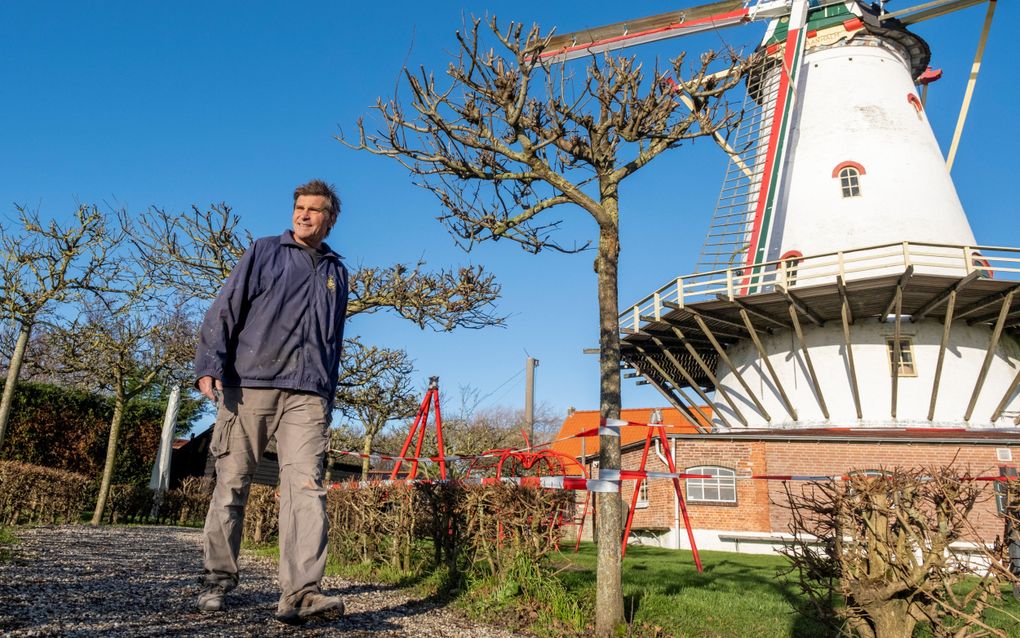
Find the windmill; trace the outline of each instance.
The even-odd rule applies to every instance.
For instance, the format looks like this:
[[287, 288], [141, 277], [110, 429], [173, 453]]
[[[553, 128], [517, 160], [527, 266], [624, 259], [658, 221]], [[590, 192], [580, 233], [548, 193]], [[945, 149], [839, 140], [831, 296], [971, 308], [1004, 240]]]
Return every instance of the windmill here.
[[[995, 0], [936, 0], [893, 11], [856, 0], [731, 0], [555, 37], [542, 55], [553, 62], [702, 31], [767, 20], [763, 63], [745, 77], [744, 121], [731, 138], [718, 140], [731, 159], [697, 270], [668, 282], [620, 314], [624, 364], [695, 422], [709, 417], [717, 429], [836, 427], [1004, 428], [1019, 423], [1020, 308], [1013, 309], [1020, 280], [1020, 248], [978, 246], [927, 118], [922, 87], [939, 76], [928, 68], [931, 50], [910, 26], [988, 1], [988, 7], [974, 68], [948, 161], [951, 167], [995, 6]], [[713, 405], [712, 413], [696, 415], [699, 403]]]

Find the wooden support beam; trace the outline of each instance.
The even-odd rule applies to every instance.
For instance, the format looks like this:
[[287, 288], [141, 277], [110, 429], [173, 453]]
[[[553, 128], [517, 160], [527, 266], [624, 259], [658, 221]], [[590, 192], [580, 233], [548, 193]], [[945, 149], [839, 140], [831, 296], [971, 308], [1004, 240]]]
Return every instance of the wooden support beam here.
[[[974, 318], [967, 320], [967, 325], [972, 325], [989, 322], [997, 318], [998, 313], [994, 313], [994, 314], [978, 318]], [[1020, 310], [1012, 311], [1007, 315], [1007, 326], [1017, 322], [1013, 321], [1020, 315]]]
[[1000, 418], [1005, 409], [1008, 404], [1010, 399], [1020, 384], [1020, 371], [1018, 371], [999, 403], [996, 407], [990, 419], [993, 424]]
[[789, 307], [789, 312], [796, 336], [802, 351], [808, 370], [813, 388], [821, 410], [826, 420], [829, 420], [829, 413], [821, 389], [820, 384], [811, 360], [810, 354], [805, 341], [795, 306], [791, 303]]
[[959, 280], [936, 295], [911, 314], [911, 322], [915, 323], [923, 319], [930, 312], [939, 306], [949, 298], [954, 292], [958, 292], [970, 283], [981, 276], [982, 271], [977, 269]]
[[685, 348], [712, 383], [716, 391], [730, 406], [736, 416], [744, 426], [748, 425], [747, 420], [722, 384], [720, 384], [712, 369], [706, 363], [697, 351], [686, 339], [683, 332], [678, 327], [673, 327], [673, 330], [676, 335], [683, 343]]
[[[656, 321], [654, 318], [641, 316], [641, 318], [650, 322], [656, 322], [661, 324], [665, 324], [670, 327], [675, 327], [691, 329], [691, 326], [686, 326], [681, 322], [677, 320], [664, 317], [662, 317]], [[727, 333], [718, 333], [725, 338], [735, 339], [739, 340], [745, 337], [744, 333], [739, 334]], [[697, 340], [697, 338], [687, 337], [693, 340]]]
[[856, 371], [849, 326], [852, 322], [852, 316], [846, 291], [841, 277], [838, 277], [838, 284], [840, 288], [841, 304], [841, 318], [843, 333], [845, 351], [850, 375], [851, 387], [856, 413], [858, 419], [862, 419], [862, 411], [859, 387], [857, 379]]
[[738, 329], [742, 334], [746, 334], [746, 327], [740, 323], [727, 319], [716, 314], [693, 308], [688, 306], [684, 309], [694, 317], [699, 317]]
[[780, 289], [782, 293], [786, 298], [790, 305], [795, 308], [810, 319], [814, 323], [819, 327], [823, 327], [825, 323], [825, 319], [821, 317], [818, 313], [809, 308], [803, 301], [785, 289]]
[[896, 290], [882, 313], [878, 318], [879, 323], [884, 323], [896, 304], [898, 299], [902, 299], [902, 293], [908, 281], [912, 276], [914, 269], [914, 265], [909, 265], [899, 279], [896, 285]]
[[722, 295], [717, 295], [717, 299], [734, 305], [747, 313], [774, 325], [784, 329], [791, 329], [790, 324], [760, 311], [754, 308], [745, 302], [739, 299], [730, 299]]
[[986, 308], [994, 305], [1014, 291], [1020, 286], [1014, 286], [1007, 290], [987, 296], [965, 308], [961, 309], [957, 315], [957, 319], [962, 319]]
[[741, 308], [740, 315], [746, 326], [753, 342], [759, 354], [760, 359], [767, 369], [788, 413], [794, 421], [798, 420], [797, 413], [789, 399], [776, 372], [769, 359], [768, 355], [764, 349], [752, 323], [749, 316], [749, 312], [745, 309]]
[[729, 367], [748, 396], [752, 401], [761, 415], [765, 418], [767, 422], [771, 423], [771, 416], [751, 389], [737, 367], [732, 361], [725, 350], [717, 340], [707, 324], [697, 313], [694, 318], [702, 331], [708, 338], [723, 362]]
[[[667, 381], [682, 394], [679, 383], [672, 379], [668, 373], [640, 346], [635, 346], [638, 351], [651, 366]], [[706, 423], [712, 423], [711, 417], [706, 414], [692, 402], [689, 401], [697, 412], [704, 418]], [[704, 398], [706, 405], [712, 404], [708, 399], [695, 384], [691, 386], [696, 388], [699, 395]], [[730, 427], [724, 418], [719, 417], [728, 427]]]
[[[712, 401], [693, 377], [681, 363], [677, 357], [670, 352], [666, 346], [660, 342], [657, 338], [653, 337], [653, 341], [662, 351], [667, 358], [680, 373], [690, 387], [706, 404], [711, 405]], [[727, 428], [732, 429], [732, 425], [720, 410], [714, 410], [715, 416], [719, 418]]]
[[901, 337], [902, 294], [901, 290], [896, 296], [894, 326], [894, 333], [893, 354], [891, 370], [891, 417], [894, 421], [897, 416], [899, 371], [902, 358]]
[[[645, 380], [648, 384], [652, 386], [667, 398], [667, 399], [679, 412], [685, 416], [700, 433], [707, 433], [700, 420], [670, 389], [642, 370], [641, 366], [633, 362], [632, 365]], [[706, 424], [711, 425], [711, 421], [706, 421]], [[699, 409], [699, 414], [702, 414]]]
[[993, 330], [989, 345], [986, 351], [986, 355], [976, 384], [966, 412], [964, 416], [964, 421], [969, 421], [975, 407], [989, 368], [994, 357], [998, 342], [1001, 336], [1007, 315], [1013, 299], [1015, 290], [1011, 290], [1004, 300], [1000, 309], [999, 317]]
[[944, 325], [943, 330], [930, 400], [928, 415], [928, 420], [932, 421], [934, 417], [941, 376], [943, 368], [946, 350], [947, 350], [956, 302], [957, 296], [957, 290], [952, 290], [948, 298], [948, 302], [945, 316], [943, 320]]
[[849, 302], [849, 295], [846, 286], [845, 281], [840, 274], [837, 278], [837, 288], [841, 301], [841, 318], [843, 322], [852, 325], [855, 323]]

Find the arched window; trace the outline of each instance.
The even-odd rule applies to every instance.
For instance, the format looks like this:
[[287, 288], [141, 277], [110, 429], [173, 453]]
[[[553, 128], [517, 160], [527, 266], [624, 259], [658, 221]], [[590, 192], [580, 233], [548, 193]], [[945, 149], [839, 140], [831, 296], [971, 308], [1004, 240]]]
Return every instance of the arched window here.
[[856, 162], [850, 161], [845, 161], [835, 167], [832, 172], [832, 177], [839, 179], [840, 186], [843, 198], [848, 198], [861, 196], [860, 176], [865, 175], [866, 171], [862, 165]]
[[729, 468], [712, 466], [699, 466], [686, 469], [686, 473], [708, 475], [712, 478], [686, 478], [687, 498], [688, 502], [715, 503], [737, 503], [735, 470]]

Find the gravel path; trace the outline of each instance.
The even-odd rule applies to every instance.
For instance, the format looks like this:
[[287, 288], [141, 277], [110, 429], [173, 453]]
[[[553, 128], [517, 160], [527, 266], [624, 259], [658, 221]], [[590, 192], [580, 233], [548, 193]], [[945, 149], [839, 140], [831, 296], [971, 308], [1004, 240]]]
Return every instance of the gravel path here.
[[192, 529], [159, 527], [101, 527], [59, 526], [18, 530], [20, 541], [10, 562], [0, 563], [0, 635], [9, 636], [277, 636], [297, 634], [301, 636], [469, 636], [481, 638], [524, 638], [518, 634], [492, 627], [476, 625], [449, 610], [390, 587], [327, 578], [322, 585], [327, 592], [344, 597], [347, 616], [331, 622], [310, 623], [298, 628], [278, 624], [272, 617], [278, 597], [274, 561], [243, 555], [241, 586], [228, 596], [229, 611], [219, 614], [203, 614], [193, 610], [201, 561], [201, 531]]

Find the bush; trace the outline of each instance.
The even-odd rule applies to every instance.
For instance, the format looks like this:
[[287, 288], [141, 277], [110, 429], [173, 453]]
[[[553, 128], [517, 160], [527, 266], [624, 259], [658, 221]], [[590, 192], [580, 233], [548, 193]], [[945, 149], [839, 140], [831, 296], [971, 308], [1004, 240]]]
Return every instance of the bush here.
[[87, 476], [18, 462], [0, 461], [0, 526], [34, 523], [66, 523], [77, 522], [81, 514], [94, 498], [96, 489]]
[[[787, 503], [795, 542], [785, 550], [803, 592], [820, 616], [836, 629], [867, 638], [913, 635], [915, 628], [922, 623], [936, 636], [1007, 635], [982, 624], [982, 614], [998, 607], [1003, 584], [1019, 582], [1010, 573], [1004, 545], [997, 539], [982, 539], [970, 518], [976, 504], [989, 496], [986, 486], [948, 466], [919, 469], [894, 468], [877, 477], [852, 473], [847, 481], [807, 483], [798, 494], [787, 484]], [[960, 541], [977, 541], [968, 552], [959, 545]]]
[[[539, 566], [556, 547], [560, 536], [560, 524], [572, 503], [571, 493], [542, 490], [510, 484], [471, 485], [452, 482], [448, 483], [388, 484], [339, 483], [327, 493], [327, 513], [330, 523], [329, 548], [331, 561], [366, 575], [382, 572], [412, 577], [440, 568], [446, 572], [443, 581], [450, 588], [457, 588], [471, 575], [486, 578], [498, 577], [520, 567], [522, 561]], [[254, 486], [246, 513], [245, 540], [254, 543], [265, 542], [276, 537], [278, 506], [273, 490]]]

